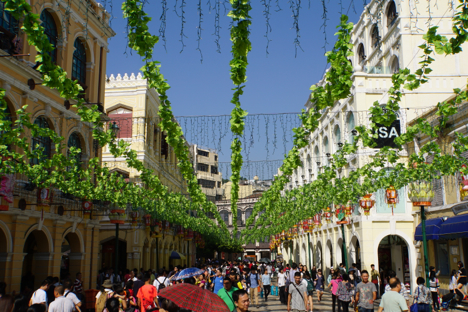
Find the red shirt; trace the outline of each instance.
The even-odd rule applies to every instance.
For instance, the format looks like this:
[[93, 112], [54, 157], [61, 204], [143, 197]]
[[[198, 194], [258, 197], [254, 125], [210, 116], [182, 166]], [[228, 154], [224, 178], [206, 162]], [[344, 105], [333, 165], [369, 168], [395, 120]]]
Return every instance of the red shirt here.
[[146, 312], [146, 311], [148, 307], [153, 308], [155, 307], [154, 300], [157, 296], [157, 291], [155, 286], [147, 284], [147, 285], [142, 286], [139, 290], [137, 296], [140, 300], [141, 304], [141, 312]]

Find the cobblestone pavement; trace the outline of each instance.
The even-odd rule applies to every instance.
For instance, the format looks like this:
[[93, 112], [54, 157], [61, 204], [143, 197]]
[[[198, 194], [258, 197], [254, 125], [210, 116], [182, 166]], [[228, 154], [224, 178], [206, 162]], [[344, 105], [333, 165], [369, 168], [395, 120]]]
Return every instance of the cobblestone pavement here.
[[[259, 298], [259, 303], [260, 307], [258, 309], [251, 303], [249, 310], [253, 312], [257, 312], [270, 311], [274, 312], [283, 311], [287, 311], [287, 306], [280, 303], [278, 296], [272, 296], [270, 295], [267, 302], [262, 298]], [[328, 311], [332, 311], [332, 299], [331, 292], [326, 291], [323, 296], [321, 302], [318, 302], [315, 293], [313, 299], [313, 311], [316, 312]], [[375, 304], [374, 310], [377, 311], [380, 300], [377, 300]], [[350, 307], [349, 312], [354, 312]], [[337, 306], [335, 311], [338, 311]]]

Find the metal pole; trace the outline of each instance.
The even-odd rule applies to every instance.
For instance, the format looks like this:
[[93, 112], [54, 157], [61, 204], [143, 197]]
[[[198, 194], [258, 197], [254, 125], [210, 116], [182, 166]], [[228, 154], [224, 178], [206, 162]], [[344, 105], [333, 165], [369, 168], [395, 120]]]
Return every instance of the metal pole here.
[[115, 274], [117, 277], [117, 275], [119, 271], [119, 225], [120, 224], [116, 223], [115, 234], [116, 239], [115, 242]]
[[424, 206], [421, 206], [421, 215], [422, 223], [421, 221], [422, 229], [423, 246], [424, 256], [425, 273], [426, 277], [426, 286], [428, 287], [430, 286], [429, 275], [429, 268], [428, 257], [426, 231], [426, 226], [425, 221], [426, 223], [425, 211]]
[[290, 245], [290, 258], [289, 263], [291, 267], [293, 263], [292, 256], [293, 243], [291, 240]]
[[348, 264], [347, 253], [346, 242], [345, 235], [344, 224], [341, 224], [342, 231], [342, 235], [343, 241], [342, 245], [344, 257], [344, 262], [346, 270], [347, 272], [348, 270]]
[[159, 272], [159, 238], [156, 238], [156, 262], [157, 272]]
[[308, 245], [309, 261], [309, 267], [308, 269], [310, 273], [312, 269], [311, 261], [311, 257], [310, 242], [310, 233], [308, 233]]

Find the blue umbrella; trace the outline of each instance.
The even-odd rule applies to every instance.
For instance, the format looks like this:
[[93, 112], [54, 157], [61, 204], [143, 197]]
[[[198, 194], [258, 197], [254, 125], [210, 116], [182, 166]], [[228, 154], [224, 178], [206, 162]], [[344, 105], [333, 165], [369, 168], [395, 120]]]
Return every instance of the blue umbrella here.
[[182, 255], [176, 251], [172, 251], [169, 258], [172, 259], [185, 259], [185, 256]]
[[205, 272], [204, 270], [193, 267], [194, 268], [189, 268], [182, 270], [179, 274], [175, 279], [176, 280], [184, 279], [188, 278], [202, 274]]

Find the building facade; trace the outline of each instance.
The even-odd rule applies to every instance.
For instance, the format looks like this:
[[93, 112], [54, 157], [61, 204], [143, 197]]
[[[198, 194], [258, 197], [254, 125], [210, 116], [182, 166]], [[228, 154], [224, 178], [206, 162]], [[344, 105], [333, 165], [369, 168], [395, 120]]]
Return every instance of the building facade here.
[[[438, 25], [441, 33], [450, 33], [454, 8], [447, 3], [427, 12], [427, 4], [388, 0], [384, 1], [370, 1], [352, 31], [353, 56], [350, 60], [354, 68], [352, 79], [351, 95], [346, 99], [338, 102], [332, 107], [323, 110], [318, 129], [311, 136], [310, 145], [301, 151], [303, 166], [295, 171], [287, 188], [291, 189], [314, 180], [323, 166], [328, 165], [330, 155], [336, 152], [344, 142], [353, 142], [353, 130], [360, 125], [369, 125], [369, 108], [376, 101], [384, 106], [388, 99], [388, 90], [391, 85], [391, 75], [401, 68], [409, 68], [413, 71], [418, 68], [421, 54], [418, 48], [429, 25]], [[376, 269], [394, 270], [402, 281], [415, 285], [416, 277], [421, 275], [417, 251], [413, 242], [414, 218], [412, 205], [407, 196], [406, 187], [398, 191], [399, 202], [392, 208], [385, 203], [385, 190], [380, 190], [372, 195], [376, 202], [367, 217], [356, 203], [347, 225], [337, 224], [337, 219], [334, 215], [330, 222], [315, 228], [310, 236], [305, 233], [281, 246], [285, 260], [310, 265], [316, 265], [328, 274], [330, 268], [348, 260], [348, 266], [354, 262], [362, 269], [370, 270], [370, 265], [375, 263]], [[415, 91], [404, 90], [397, 120], [389, 127], [379, 127], [376, 148], [360, 147], [356, 154], [347, 156], [348, 164], [339, 174], [345, 176], [355, 169], [369, 163], [372, 156], [383, 146], [392, 146], [393, 139], [405, 131], [408, 121], [413, 119], [438, 102], [445, 99], [457, 87], [464, 87], [468, 73], [468, 67], [460, 61], [465, 54], [453, 56], [435, 56], [429, 82]], [[406, 161], [409, 151], [407, 147], [400, 155], [402, 162]], [[306, 106], [309, 110], [314, 104], [307, 100]], [[323, 85], [326, 81], [322, 80], [317, 85]], [[431, 20], [430, 16], [438, 17]]]
[[[76, 273], [81, 272], [83, 276], [85, 289], [95, 287], [99, 246], [93, 242], [99, 238], [99, 221], [85, 218], [81, 209], [82, 201], [54, 189], [40, 189], [28, 181], [28, 176], [17, 174], [11, 196], [2, 196], [0, 214], [0, 280], [7, 283], [7, 292], [37, 288], [47, 276], [57, 276], [62, 278], [70, 274], [73, 279]], [[100, 148], [93, 143], [91, 125], [81, 122], [74, 108], [60, 96], [59, 92], [40, 85], [42, 81], [41, 74], [35, 70], [37, 65], [34, 61], [37, 54], [35, 47], [27, 44], [27, 36], [20, 30], [22, 21], [13, 18], [1, 2], [0, 45], [0, 81], [2, 88], [6, 90], [7, 113], [13, 122], [17, 117], [16, 111], [26, 104], [32, 122], [42, 128], [50, 128], [63, 138], [68, 147], [77, 147], [82, 151], [77, 159], [79, 165], [85, 167], [90, 157], [100, 157]], [[108, 39], [115, 35], [109, 24], [110, 14], [99, 4], [93, 0], [84, 2], [76, 0], [58, 3], [47, 1], [30, 1], [32, 12], [39, 15], [48, 38], [55, 48], [51, 53], [53, 61], [68, 73], [68, 77], [77, 80], [84, 88], [83, 95], [88, 103], [96, 103], [101, 111], [105, 93], [98, 86], [104, 85]], [[43, 147], [44, 158], [49, 158], [55, 153], [67, 153], [69, 149], [57, 151], [48, 137], [33, 137], [27, 128], [23, 136], [30, 141], [32, 148]], [[42, 191], [54, 195], [50, 205], [40, 204], [38, 198]], [[11, 56], [14, 54], [30, 54], [30, 56]], [[18, 147], [9, 147], [19, 152]]]
[[[137, 159], [143, 162], [144, 166], [153, 170], [163, 184], [172, 192], [186, 193], [187, 185], [177, 165], [177, 159], [173, 150], [166, 141], [166, 135], [158, 126], [159, 95], [155, 89], [148, 88], [146, 80], [140, 74], [134, 75], [112, 75], [106, 80], [104, 109], [111, 121], [119, 127], [117, 138], [130, 143], [130, 148], [137, 152]], [[150, 232], [149, 226], [145, 226], [142, 211], [136, 215], [137, 226], [133, 225], [129, 222], [119, 226], [119, 244], [118, 248], [120, 269], [133, 268], [155, 269], [164, 267], [168, 269], [171, 265], [188, 265], [195, 261], [195, 244], [191, 241], [187, 241], [177, 235], [174, 225], [165, 235], [160, 227], [157, 234]], [[100, 255], [99, 268], [115, 268], [116, 226], [109, 223], [109, 219], [105, 217], [101, 221], [99, 235]], [[136, 169], [128, 167], [124, 159], [115, 158], [105, 147], [102, 153], [102, 164], [108, 167], [111, 172], [118, 172], [131, 183], [140, 183], [139, 173]], [[183, 255], [186, 259], [170, 259], [171, 251], [176, 251]]]
[[202, 191], [206, 196], [208, 200], [214, 203], [223, 198], [224, 190], [222, 187], [222, 174], [219, 169], [218, 153], [211, 149], [203, 148], [196, 144], [191, 144], [190, 149], [193, 161], [193, 166], [197, 177], [198, 183], [201, 187]]

